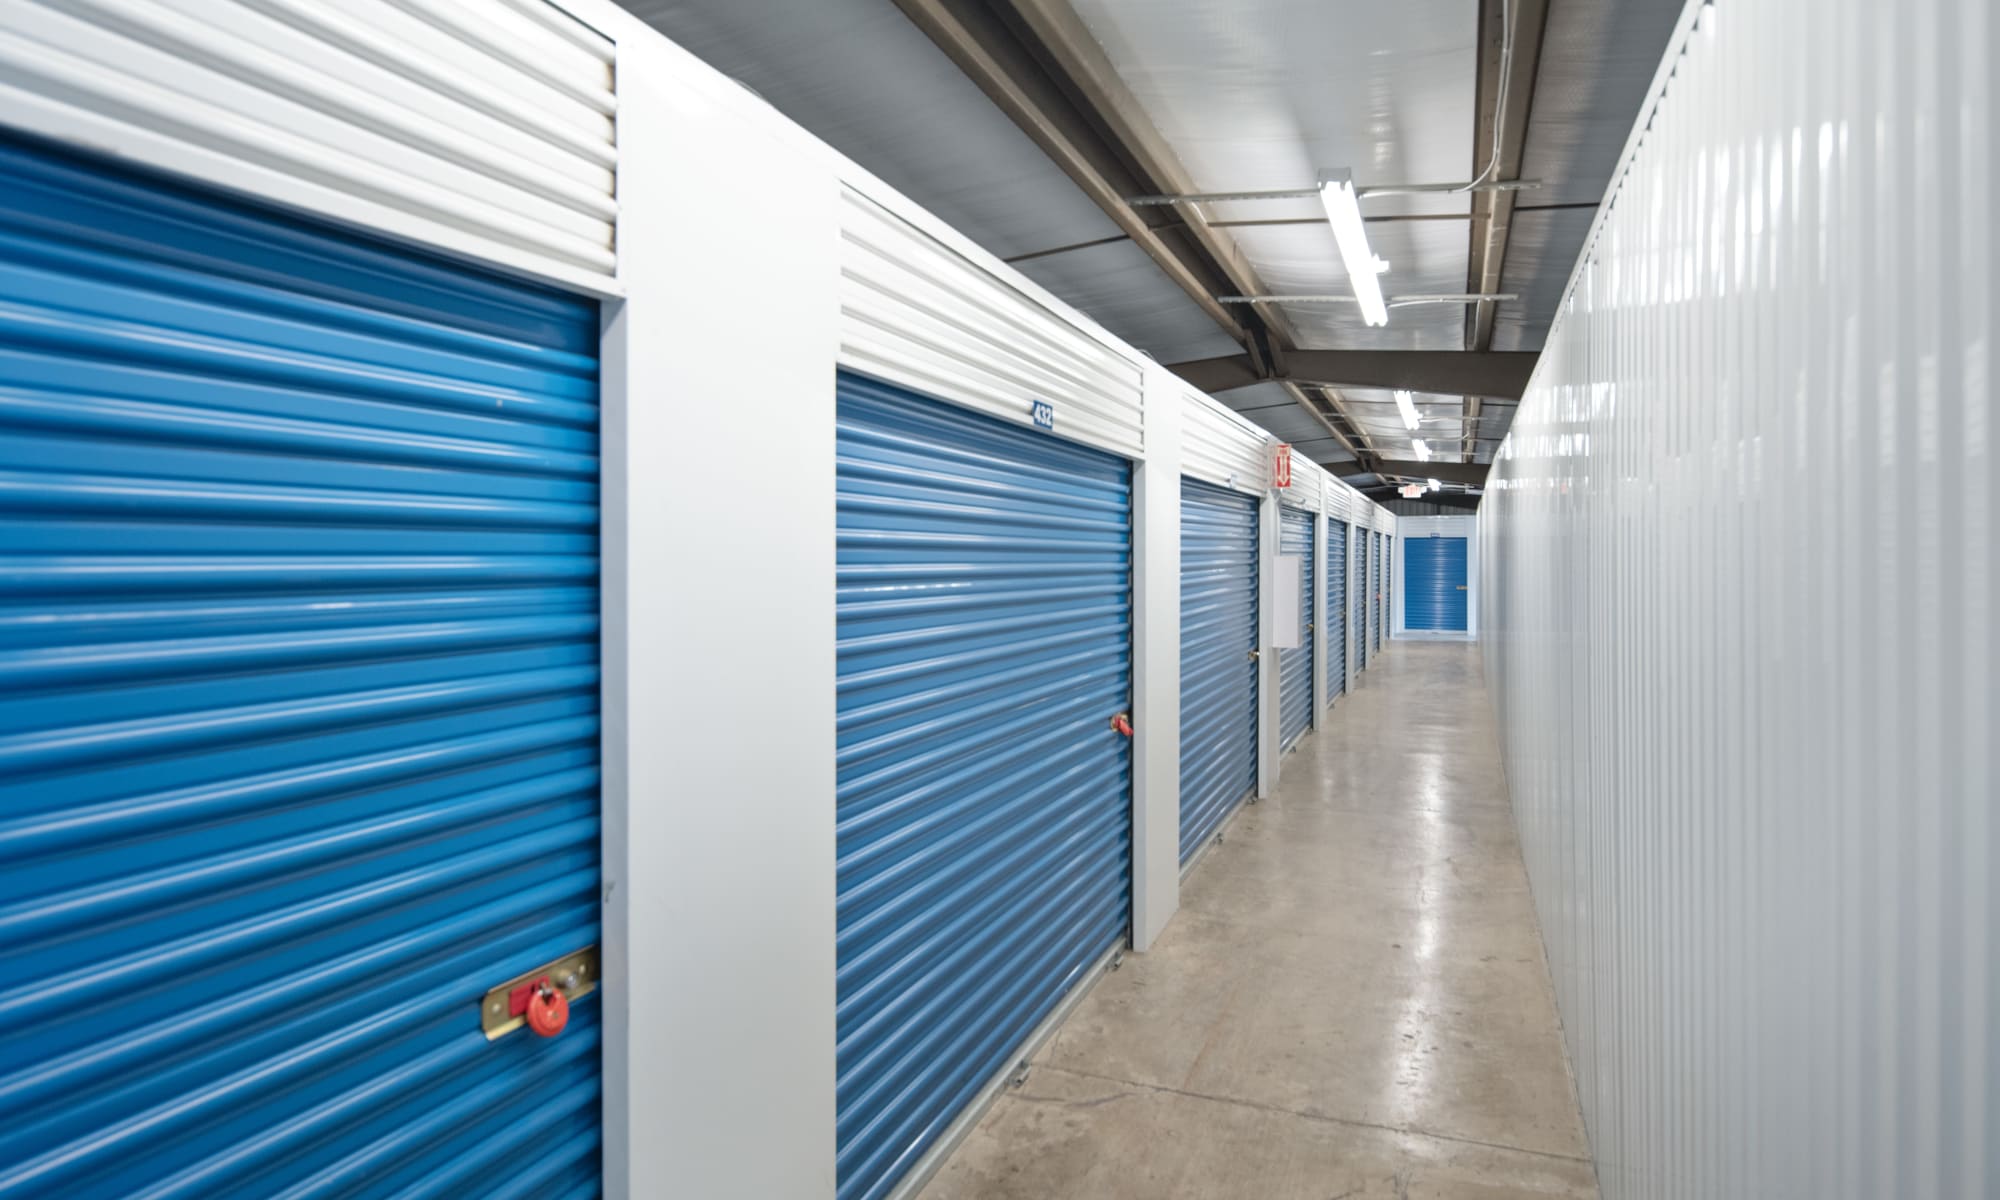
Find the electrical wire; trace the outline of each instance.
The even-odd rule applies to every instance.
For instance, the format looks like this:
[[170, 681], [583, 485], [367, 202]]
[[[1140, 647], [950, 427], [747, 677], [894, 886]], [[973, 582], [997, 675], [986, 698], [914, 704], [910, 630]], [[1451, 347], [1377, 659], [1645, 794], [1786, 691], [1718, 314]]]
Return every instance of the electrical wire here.
[[1459, 188], [1453, 189], [1454, 193], [1468, 192], [1487, 182], [1499, 167], [1514, 45], [1513, 11], [1509, 0], [1499, 0], [1503, 31], [1500, 61], [1500, 72], [1493, 125], [1492, 142], [1486, 167], [1471, 181]]

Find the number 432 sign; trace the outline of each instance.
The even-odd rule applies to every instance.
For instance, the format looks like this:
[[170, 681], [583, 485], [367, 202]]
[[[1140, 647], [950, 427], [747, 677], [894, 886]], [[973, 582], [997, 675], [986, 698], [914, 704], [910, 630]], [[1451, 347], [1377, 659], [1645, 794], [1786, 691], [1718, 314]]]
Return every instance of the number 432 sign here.
[[1052, 430], [1054, 426], [1054, 411], [1051, 402], [1039, 400], [1032, 401], [1031, 412], [1033, 424], [1038, 428], [1046, 430]]

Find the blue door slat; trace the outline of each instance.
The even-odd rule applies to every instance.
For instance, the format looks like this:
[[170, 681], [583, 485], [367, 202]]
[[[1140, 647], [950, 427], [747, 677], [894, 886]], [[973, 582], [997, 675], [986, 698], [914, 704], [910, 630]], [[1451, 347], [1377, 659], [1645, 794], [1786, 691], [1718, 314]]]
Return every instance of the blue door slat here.
[[1256, 785], [1257, 760], [1258, 529], [1257, 498], [1191, 479], [1183, 479], [1181, 502], [1181, 632], [1180, 861], [1185, 864]]
[[[597, 312], [594, 304], [24, 141], [0, 142], [0, 507], [0, 959], [35, 964], [33, 985], [0, 993], [0, 1101], [14, 1117], [0, 1133], [0, 1196], [489, 1195], [532, 1181], [595, 1195], [599, 1168], [599, 1004], [583, 997], [562, 1037], [484, 1039], [477, 1013], [486, 988], [599, 939]], [[511, 1106], [531, 1094], [550, 1098], [523, 1139]]]
[[1326, 607], [1331, 626], [1327, 631], [1327, 642], [1330, 652], [1327, 674], [1327, 689], [1330, 697], [1344, 693], [1346, 680], [1346, 642], [1348, 618], [1345, 581], [1347, 566], [1348, 527], [1346, 523], [1329, 518], [1325, 589], [1326, 593]]
[[1312, 676], [1315, 635], [1311, 628], [1316, 617], [1313, 610], [1314, 550], [1314, 517], [1311, 513], [1287, 507], [1281, 507], [1280, 553], [1300, 556], [1300, 621], [1302, 633], [1301, 645], [1296, 649], [1280, 649], [1280, 747], [1289, 750], [1311, 725], [1313, 702]]
[[1357, 528], [1354, 532], [1356, 541], [1353, 558], [1352, 614], [1354, 630], [1354, 641], [1357, 671], [1365, 669], [1369, 658], [1369, 627], [1367, 603], [1368, 589], [1368, 567], [1371, 537], [1369, 531]]
[[1405, 626], [1411, 630], [1464, 632], [1468, 622], [1468, 544], [1464, 537], [1421, 537], [1406, 539], [1403, 544]]
[[837, 1191], [842, 1200], [872, 1200], [887, 1193], [1098, 958], [1125, 938], [1130, 920], [1130, 742], [1110, 726], [1131, 705], [1131, 471], [1123, 460], [845, 372], [838, 377]]
[[1373, 551], [1371, 559], [1371, 648], [1377, 652], [1380, 648], [1385, 613], [1383, 589], [1384, 563], [1388, 549], [1386, 536], [1378, 532], [1372, 535]]

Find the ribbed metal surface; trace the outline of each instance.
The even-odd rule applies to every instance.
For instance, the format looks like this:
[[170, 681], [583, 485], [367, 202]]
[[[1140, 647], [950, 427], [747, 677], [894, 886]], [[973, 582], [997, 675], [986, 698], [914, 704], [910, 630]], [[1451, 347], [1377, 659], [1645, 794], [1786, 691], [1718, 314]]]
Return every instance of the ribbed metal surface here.
[[2000, 1196], [2000, 886], [1996, 886], [2000, 505], [1994, 438], [1996, 95], [1991, 78], [2000, 18], [1987, 0], [1722, 0], [1678, 50], [1526, 395], [1481, 511], [1482, 629], [1517, 818], [1603, 1191], [1609, 1199]]
[[[0, 1037], [0, 1196], [591, 1195], [598, 1185], [598, 1003], [583, 998], [562, 1037], [484, 1040], [477, 1009], [486, 988], [598, 939], [597, 318], [594, 306], [2, 140], [0, 147], [0, 679], [0, 957], [10, 968]], [[543, 1097], [525, 1138], [516, 1105]]]
[[1463, 537], [1431, 536], [1405, 539], [1402, 544], [1404, 560], [1403, 627], [1416, 631], [1463, 631], [1467, 629], [1469, 586], [1467, 575], [1468, 543]]
[[1051, 403], [1060, 436], [1136, 458], [1145, 448], [1140, 366], [1111, 342], [1091, 335], [1074, 319], [1051, 311], [1000, 271], [967, 256], [875, 201], [849, 188], [842, 202], [840, 365], [1027, 426], [1035, 401]]
[[1215, 484], [1257, 493], [1269, 487], [1271, 457], [1269, 433], [1201, 392], [1189, 391], [1182, 396], [1182, 469], [1186, 475]]
[[1357, 522], [1352, 531], [1353, 542], [1351, 564], [1351, 581], [1352, 642], [1355, 654], [1355, 671], [1365, 670], [1368, 661], [1367, 580], [1368, 547], [1371, 537], [1364, 523]]
[[1330, 626], [1325, 632], [1325, 643], [1330, 651], [1325, 682], [1329, 698], [1344, 693], [1346, 686], [1347, 633], [1348, 621], [1345, 582], [1349, 525], [1343, 521], [1329, 519], [1326, 526], [1328, 535], [1325, 589], [1325, 605]]
[[1238, 802], [1255, 789], [1257, 774], [1257, 662], [1253, 656], [1258, 644], [1258, 499], [1187, 479], [1182, 480], [1181, 533], [1180, 859], [1184, 864], [1214, 832]]
[[559, 279], [608, 288], [615, 273], [615, 88], [612, 43], [550, 4], [524, 0], [473, 7], [424, 0], [12, 0], [0, 15], [0, 123], [78, 144], [112, 147], [124, 158], [241, 189], [257, 197], [348, 221], [360, 221], [460, 253]]
[[1378, 532], [1370, 536], [1371, 549], [1370, 572], [1370, 639], [1372, 652], [1380, 650], [1385, 614], [1384, 562], [1387, 552], [1387, 540], [1385, 535]]
[[1097, 959], [1125, 938], [1129, 921], [1131, 743], [1110, 725], [1131, 703], [1131, 501], [1128, 467], [1121, 459], [843, 372], [838, 395], [838, 1195], [845, 1200], [883, 1196]]
[[1280, 509], [1280, 553], [1301, 557], [1300, 600], [1301, 645], [1297, 649], [1280, 649], [1280, 747], [1288, 750], [1311, 724], [1312, 712], [1314, 633], [1309, 627], [1313, 624], [1314, 519], [1312, 514], [1286, 506]]

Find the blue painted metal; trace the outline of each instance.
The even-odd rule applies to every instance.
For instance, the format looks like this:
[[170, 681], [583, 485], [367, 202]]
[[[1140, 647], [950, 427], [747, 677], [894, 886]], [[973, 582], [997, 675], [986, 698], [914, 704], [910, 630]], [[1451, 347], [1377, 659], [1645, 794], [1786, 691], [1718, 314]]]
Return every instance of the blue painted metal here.
[[1326, 572], [1326, 607], [1331, 626], [1327, 631], [1327, 641], [1330, 651], [1327, 673], [1327, 689], [1330, 697], [1344, 693], [1346, 670], [1346, 639], [1348, 612], [1346, 600], [1347, 542], [1349, 531], [1347, 523], [1329, 518]]
[[1386, 613], [1383, 587], [1384, 565], [1388, 547], [1386, 536], [1378, 532], [1373, 535], [1373, 554], [1371, 560], [1371, 601], [1373, 608], [1371, 627], [1372, 650], [1380, 652], [1382, 629]]
[[1408, 630], [1465, 632], [1468, 622], [1468, 543], [1464, 537], [1431, 536], [1405, 539], [1403, 546], [1405, 563], [1404, 582], [1405, 625]]
[[1258, 504], [1253, 496], [1183, 478], [1181, 513], [1181, 634], [1180, 861], [1185, 864], [1256, 785], [1257, 769]]
[[1352, 613], [1355, 635], [1356, 671], [1365, 670], [1369, 656], [1368, 636], [1369, 628], [1367, 604], [1368, 586], [1368, 565], [1370, 546], [1372, 539], [1370, 531], [1356, 528], [1354, 535], [1358, 540], [1355, 547], [1353, 563]]
[[[0, 998], [0, 1197], [595, 1194], [599, 1159], [599, 1004], [583, 998], [561, 1037], [484, 1040], [477, 1008], [486, 988], [599, 939], [597, 312], [582, 301], [14, 140], [0, 143], [0, 560], [0, 953], [11, 978]], [[533, 1103], [532, 1137], [516, 1120]]]
[[1112, 730], [1113, 715], [1130, 710], [1132, 560], [1130, 470], [1124, 460], [847, 373], [838, 378], [837, 1193], [844, 1200], [884, 1196], [1100, 957], [1126, 938], [1130, 911], [1130, 740]]
[[1311, 627], [1314, 621], [1312, 581], [1314, 577], [1314, 514], [1284, 506], [1281, 511], [1280, 553], [1300, 556], [1300, 620], [1303, 633], [1301, 645], [1294, 649], [1280, 650], [1280, 747], [1289, 750], [1311, 724], [1313, 703], [1312, 688], [1314, 637]]

